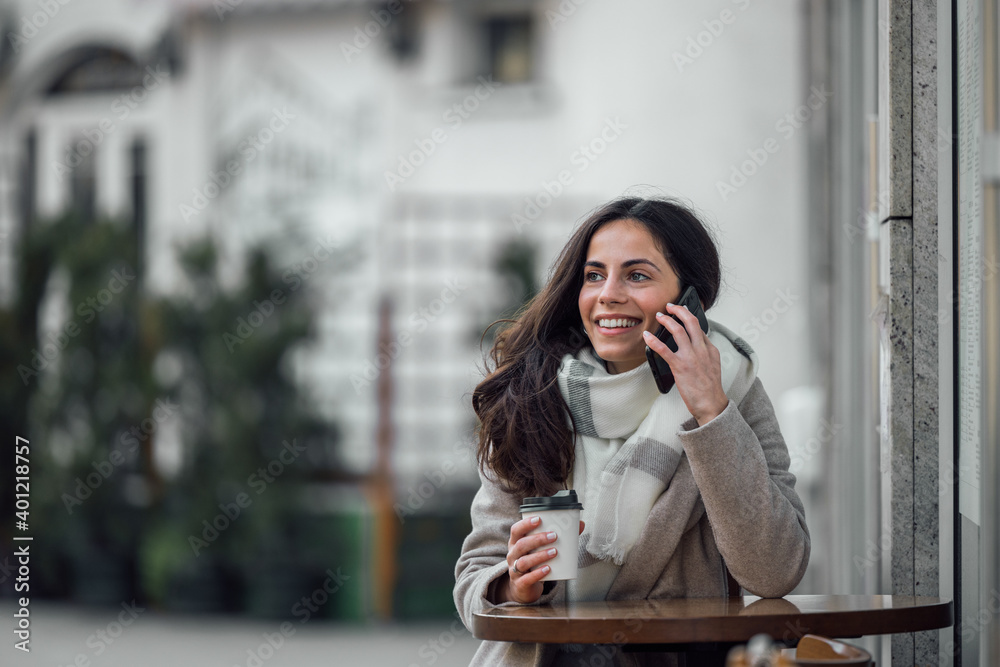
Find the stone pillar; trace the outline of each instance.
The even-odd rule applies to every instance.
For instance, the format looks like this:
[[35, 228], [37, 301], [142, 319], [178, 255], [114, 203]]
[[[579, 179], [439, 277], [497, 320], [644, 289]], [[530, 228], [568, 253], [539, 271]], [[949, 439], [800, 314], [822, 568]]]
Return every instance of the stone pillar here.
[[[938, 343], [937, 32], [937, 0], [879, 0], [879, 173], [882, 281], [886, 307], [881, 339], [882, 397], [881, 418], [883, 482], [888, 492], [887, 515], [883, 513], [883, 531], [891, 541], [886, 587], [894, 595], [939, 595]], [[938, 664], [938, 632], [894, 635], [892, 639], [892, 665]]]

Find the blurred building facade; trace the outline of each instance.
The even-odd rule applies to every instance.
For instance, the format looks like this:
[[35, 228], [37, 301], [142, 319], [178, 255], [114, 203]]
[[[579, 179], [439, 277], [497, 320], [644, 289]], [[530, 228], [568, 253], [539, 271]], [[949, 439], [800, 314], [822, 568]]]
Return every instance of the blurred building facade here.
[[[224, 248], [225, 281], [237, 282], [244, 248], [271, 239], [289, 289], [309, 288], [320, 318], [319, 344], [294, 356], [296, 376], [344, 431], [340, 455], [346, 468], [368, 475], [379, 462], [376, 439], [388, 437], [397, 511], [419, 513], [447, 506], [477, 484], [469, 448], [474, 424], [469, 398], [484, 363], [480, 338], [487, 325], [517, 302], [515, 287], [497, 266], [512, 243], [537, 249], [531, 270], [539, 282], [574, 226], [593, 206], [628, 191], [679, 196], [701, 210], [720, 238], [726, 287], [712, 316], [743, 334], [761, 355], [763, 380], [778, 410], [813, 526], [834, 524], [818, 491], [830, 447], [817, 454], [808, 447], [825, 433], [824, 362], [809, 327], [824, 286], [813, 279], [807, 194], [809, 146], [817, 138], [815, 121], [842, 92], [807, 70], [802, 57], [807, 18], [799, 2], [623, 3], [543, 0], [379, 3], [345, 0], [187, 0], [179, 2], [92, 0], [23, 1], [3, 4], [4, 39], [0, 146], [4, 164], [0, 228], [11, 242], [0, 246], [0, 298], [9, 299], [14, 289], [11, 250], [25, 224], [72, 207], [128, 221], [140, 232], [143, 288], [160, 293], [180, 289], [175, 246], [209, 232]], [[803, 585], [807, 591], [855, 584], [832, 576], [824, 530], [814, 530], [814, 563]], [[364, 511], [367, 500], [347, 488], [316, 496]], [[329, 248], [348, 249], [352, 262], [327, 263]], [[379, 379], [391, 382], [380, 409]]]
[[[723, 251], [727, 287], [712, 315], [744, 335], [762, 357], [761, 375], [778, 411], [813, 533], [813, 559], [802, 590], [831, 593], [918, 593], [966, 598], [971, 636], [960, 628], [884, 643], [885, 657], [953, 663], [996, 645], [997, 618], [975, 619], [996, 579], [996, 416], [996, 270], [996, 1], [884, 2], [667, 3], [534, 0], [370, 3], [359, 0], [9, 1], [1, 4], [0, 95], [0, 300], [14, 294], [12, 249], [28, 221], [72, 207], [126, 220], [140, 232], [144, 290], [181, 290], [173, 245], [209, 232], [225, 247], [226, 280], [237, 281], [245, 247], [271, 239], [291, 290], [308, 286], [321, 320], [320, 343], [295, 355], [295, 374], [343, 431], [343, 465], [364, 475], [381, 465], [394, 476], [392, 495], [403, 512], [426, 513], [477, 483], [468, 447], [474, 423], [468, 399], [482, 368], [480, 337], [487, 324], [517, 303], [517, 285], [499, 267], [510, 248], [536, 248], [529, 271], [539, 282], [572, 228], [592, 207], [637, 185], [690, 200], [716, 229]], [[339, 505], [366, 501], [340, 488], [328, 496]], [[330, 247], [349, 251], [332, 266]], [[985, 401], [959, 404], [959, 394]]]
[[[741, 71], [704, 90], [686, 69], [717, 67], [728, 51], [740, 51], [748, 34], [710, 48], [696, 46], [699, 32], [774, 22], [784, 38], [748, 66], [762, 69], [790, 53], [799, 24], [792, 5], [740, 16], [736, 6], [722, 19], [689, 9], [657, 10], [643, 29], [651, 36], [666, 26], [677, 34], [652, 53], [632, 23], [621, 34], [609, 18], [641, 9], [551, 2], [178, 2], [86, 1], [61, 4], [6, 3], [7, 65], [2, 136], [6, 156], [4, 228], [16, 239], [18, 227], [32, 216], [52, 216], [71, 205], [132, 221], [142, 229], [145, 286], [160, 292], [177, 288], [174, 246], [208, 231], [225, 247], [228, 275], [238, 276], [241, 248], [269, 236], [298, 234], [299, 247], [284, 248], [289, 284], [317, 287], [324, 343], [299, 359], [299, 375], [347, 429], [344, 452], [348, 466], [364, 471], [374, 465], [375, 377], [389, 371], [394, 379], [395, 465], [402, 478], [417, 482], [434, 462], [447, 462], [469, 438], [473, 422], [468, 396], [482, 361], [478, 336], [512, 298], [493, 264], [505, 243], [519, 239], [539, 247], [539, 279], [576, 222], [595, 205], [637, 183], [667, 184], [667, 194], [691, 197], [721, 229], [725, 247], [763, 233], [747, 220], [772, 183], [781, 182], [787, 199], [767, 204], [768, 233], [795, 245], [798, 202], [793, 184], [802, 148], [788, 149], [781, 163], [765, 171], [737, 208], [718, 197], [729, 170], [694, 180], [687, 165], [670, 161], [670, 151], [692, 153], [695, 170], [744, 160], [745, 125], [768, 112], [752, 103], [706, 138], [703, 152], [684, 145], [700, 105], [735, 96]], [[747, 322], [784, 289], [797, 292], [805, 262], [792, 258], [761, 295], [723, 299], [721, 319]], [[776, 396], [809, 380], [807, 352], [770, 336], [761, 339], [801, 363], [770, 370]], [[794, 65], [769, 83], [793, 111], [804, 100]], [[325, 266], [314, 252], [325, 243], [356, 248], [358, 263], [347, 268]], [[393, 347], [378, 349], [376, 305], [382, 297], [390, 298]], [[766, 274], [765, 262], [739, 254], [731, 262], [738, 293], [750, 282], [743, 265]], [[805, 330], [804, 313], [794, 311], [775, 326], [785, 333]], [[673, 117], [649, 121], [645, 116], [655, 107], [670, 109]], [[14, 290], [5, 252], [3, 291]], [[464, 453], [458, 468], [468, 483], [471, 468]]]

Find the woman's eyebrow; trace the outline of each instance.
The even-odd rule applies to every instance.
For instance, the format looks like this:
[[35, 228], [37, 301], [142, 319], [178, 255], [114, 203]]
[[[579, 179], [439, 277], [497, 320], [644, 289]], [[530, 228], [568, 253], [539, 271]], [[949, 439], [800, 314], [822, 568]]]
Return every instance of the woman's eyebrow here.
[[[622, 267], [626, 268], [637, 265], [644, 264], [650, 266], [660, 272], [660, 268], [650, 260], [641, 258], [639, 259], [630, 259], [622, 263]], [[585, 267], [591, 266], [596, 268], [605, 269], [607, 264], [596, 260], [589, 260], [585, 262]]]
[[622, 266], [627, 268], [635, 265], [644, 264], [650, 266], [658, 271], [660, 270], [658, 266], [650, 260], [646, 259], [631, 259], [623, 262]]

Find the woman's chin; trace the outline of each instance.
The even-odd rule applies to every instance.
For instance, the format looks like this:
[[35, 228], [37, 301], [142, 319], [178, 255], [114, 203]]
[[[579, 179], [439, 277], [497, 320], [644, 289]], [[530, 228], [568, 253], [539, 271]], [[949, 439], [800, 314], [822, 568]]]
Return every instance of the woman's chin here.
[[595, 352], [599, 358], [604, 361], [609, 371], [614, 374], [630, 371], [643, 364], [646, 360], [644, 350], [642, 356], [622, 354], [620, 351], [608, 350], [603, 351], [595, 346]]

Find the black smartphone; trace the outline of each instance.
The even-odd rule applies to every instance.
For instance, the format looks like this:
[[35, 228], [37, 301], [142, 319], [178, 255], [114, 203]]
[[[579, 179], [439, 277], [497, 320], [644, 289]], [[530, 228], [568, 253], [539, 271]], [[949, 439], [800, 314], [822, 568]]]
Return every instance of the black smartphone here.
[[[653, 374], [657, 387], [661, 393], [667, 393], [674, 386], [674, 378], [668, 364], [654, 351], [647, 346], [645, 351], [646, 357]], [[682, 293], [677, 305], [685, 306], [693, 314], [697, 317], [701, 328], [706, 334], [709, 330], [708, 320], [701, 305], [699, 296], [694, 286], [688, 286]], [[661, 324], [655, 334], [658, 339], [666, 344], [671, 351], [676, 352], [678, 348], [673, 336]], [[678, 318], [670, 315], [677, 321], [683, 325]]]

